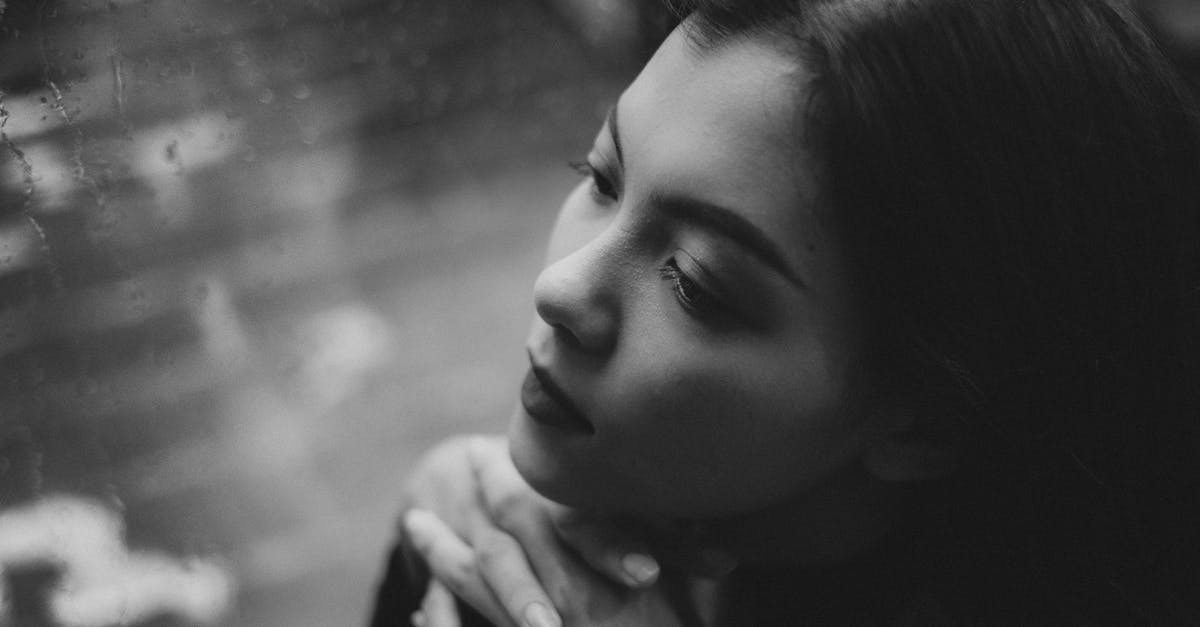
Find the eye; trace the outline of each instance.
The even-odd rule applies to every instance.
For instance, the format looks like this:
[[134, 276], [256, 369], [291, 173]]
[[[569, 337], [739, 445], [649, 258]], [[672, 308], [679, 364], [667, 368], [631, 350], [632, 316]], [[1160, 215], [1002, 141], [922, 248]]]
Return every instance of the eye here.
[[676, 258], [672, 257], [659, 271], [664, 280], [671, 282], [673, 290], [677, 299], [684, 308], [691, 313], [700, 316], [708, 316], [718, 314], [721, 310], [721, 306], [718, 300], [681, 269]]
[[594, 200], [599, 203], [604, 204], [618, 200], [618, 192], [611, 179], [604, 174], [601, 170], [587, 161], [574, 161], [569, 163], [570, 167], [583, 176], [591, 178], [592, 182], [591, 191]]

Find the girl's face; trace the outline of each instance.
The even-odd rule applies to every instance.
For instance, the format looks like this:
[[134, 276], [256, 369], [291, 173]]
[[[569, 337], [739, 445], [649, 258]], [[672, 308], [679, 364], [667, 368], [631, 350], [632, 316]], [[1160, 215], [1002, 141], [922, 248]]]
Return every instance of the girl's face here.
[[774, 504], [831, 480], [858, 460], [867, 438], [866, 419], [848, 404], [848, 371], [857, 351], [845, 276], [837, 249], [815, 217], [816, 178], [801, 141], [799, 104], [805, 101], [803, 69], [765, 41], [734, 40], [710, 50], [698, 50], [678, 28], [619, 100], [586, 158], [591, 175], [566, 198], [550, 241], [548, 263], [535, 284], [536, 319], [528, 341], [531, 369], [510, 434], [514, 462], [531, 485], [550, 498], [571, 505], [651, 515], [692, 517], [734, 514]]

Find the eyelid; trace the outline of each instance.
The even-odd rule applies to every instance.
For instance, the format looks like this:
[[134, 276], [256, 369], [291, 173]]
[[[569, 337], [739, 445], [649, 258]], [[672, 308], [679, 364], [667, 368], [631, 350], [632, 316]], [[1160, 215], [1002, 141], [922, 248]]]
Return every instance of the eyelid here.
[[714, 296], [722, 299], [726, 291], [720, 281], [710, 273], [689, 253], [681, 249], [677, 249], [674, 254], [675, 261], [681, 271], [685, 273], [688, 277]]
[[[569, 161], [568, 165], [582, 176], [592, 178], [592, 194], [595, 200], [602, 204], [607, 204], [618, 199], [622, 191], [622, 184], [620, 178], [608, 166], [608, 162], [597, 155], [597, 151], [593, 149], [584, 161]], [[606, 191], [600, 187], [600, 186], [612, 188]]]
[[769, 325], [764, 301], [748, 295], [742, 290], [741, 281], [732, 277], [725, 282], [716, 274], [705, 268], [696, 257], [680, 248], [674, 251], [671, 258], [679, 272], [685, 275], [719, 305], [719, 311], [715, 311], [709, 320], [709, 324], [718, 324], [726, 328], [731, 324], [735, 324], [740, 328], [763, 330]]
[[586, 160], [572, 160], [567, 163], [569, 167], [581, 176], [588, 177], [593, 176], [595, 172], [595, 168]]
[[620, 163], [613, 160], [598, 150], [594, 149], [587, 155], [586, 161], [593, 170], [611, 178], [615, 183], [619, 178], [621, 171]]

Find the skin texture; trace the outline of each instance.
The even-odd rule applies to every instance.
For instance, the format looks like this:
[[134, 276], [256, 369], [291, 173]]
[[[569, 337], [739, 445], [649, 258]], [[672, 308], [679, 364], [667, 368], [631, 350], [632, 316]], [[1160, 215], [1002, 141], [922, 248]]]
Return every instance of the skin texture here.
[[535, 494], [513, 469], [505, 440], [501, 438], [480, 436], [447, 440], [421, 458], [406, 490], [408, 506], [402, 521], [403, 538], [410, 551], [428, 565], [432, 578], [421, 608], [410, 621], [422, 627], [454, 627], [461, 624], [451, 594], [471, 605], [493, 624], [550, 627], [558, 625], [654, 625], [664, 627], [679, 624], [674, 610], [657, 584], [657, 565], [649, 578], [634, 580], [624, 568], [623, 559], [640, 546], [635, 538], [601, 520], [582, 517]]
[[[1185, 623], [1194, 576], [1193, 534], [1178, 515], [1193, 506], [1195, 453], [1186, 446], [1193, 408], [1195, 291], [1195, 195], [1188, 186], [1196, 160], [1194, 106], [1147, 38], [1115, 2], [878, 2], [786, 3], [710, 4], [712, 47], [700, 53], [676, 33], [616, 109], [623, 143], [603, 131], [589, 160], [600, 175], [566, 201], [537, 294], [539, 315], [528, 344], [536, 375], [559, 384], [595, 430], [554, 430], [545, 424], [548, 393], [525, 400], [512, 428], [512, 458], [525, 479], [545, 495], [588, 511], [674, 519], [733, 538], [736, 559], [843, 562], [890, 524], [912, 515], [895, 544], [918, 550], [927, 540], [946, 559], [904, 559], [919, 571], [907, 579], [941, 588], [963, 618], [1013, 615], [1083, 621]], [[661, 200], [683, 192], [730, 208], [776, 241], [791, 280], [777, 281], [751, 256], [696, 226], [697, 212]], [[838, 256], [812, 218], [812, 197], [828, 198], [870, 318], [872, 369], [882, 387], [860, 389], [845, 376], [859, 350]], [[829, 168], [831, 187], [818, 190], [797, 123], [804, 115], [805, 74], [753, 37], [790, 32], [823, 77], [820, 165]], [[542, 576], [541, 545], [512, 524], [515, 500], [486, 504], [484, 514], [513, 535], [550, 591], [572, 581]], [[959, 481], [926, 492], [913, 482], [957, 471], [959, 441], [971, 453]], [[495, 564], [493, 543], [470, 538], [463, 559]], [[437, 578], [452, 577], [454, 568], [424, 551]], [[497, 591], [505, 573], [494, 567], [482, 582]], [[784, 4], [797, 13], [781, 24], [770, 22]], [[664, 559], [664, 580], [679, 571]]]
[[[540, 424], [519, 407], [509, 431], [513, 459], [522, 476], [541, 494], [568, 505], [649, 516], [693, 518], [734, 515], [779, 504], [849, 473], [867, 448], [874, 427], [867, 411], [849, 405], [849, 366], [856, 355], [853, 318], [839, 254], [814, 215], [815, 175], [799, 143], [797, 103], [804, 101], [804, 72], [781, 51], [762, 39], [736, 39], [710, 50], [700, 50], [677, 28], [620, 99], [615, 114], [621, 149], [613, 139], [612, 116], [600, 133], [587, 159], [596, 176], [580, 185], [564, 202], [549, 245], [548, 265], [535, 282], [538, 317], [527, 341], [531, 361], [551, 378], [594, 427], [594, 433], [574, 432]], [[670, 199], [689, 198], [720, 207], [756, 227], [779, 253], [773, 265], [723, 231], [695, 223], [699, 211]]]
[[[533, 365], [583, 415], [590, 429], [561, 428], [532, 418], [524, 402], [515, 413], [507, 441], [448, 445], [419, 466], [427, 477], [413, 483], [413, 506], [427, 508], [404, 529], [410, 543], [439, 582], [498, 624], [528, 624], [533, 605], [553, 606], [566, 624], [670, 624], [674, 617], [654, 576], [638, 582], [624, 569], [627, 556], [655, 556], [684, 571], [707, 560], [706, 572], [727, 572], [736, 561], [833, 561], [865, 547], [885, 531], [896, 494], [890, 482], [913, 478], [909, 445], [893, 446], [908, 424], [904, 414], [848, 399], [871, 397], [851, 384], [850, 368], [859, 356], [855, 317], [840, 254], [816, 216], [817, 175], [800, 141], [798, 104], [805, 101], [805, 71], [768, 40], [736, 39], [703, 51], [681, 29], [672, 34], [622, 97], [588, 155], [589, 176], [562, 205], [549, 247], [548, 263], [534, 286], [537, 313], [526, 347]], [[727, 226], [731, 221], [751, 225], [765, 243], [749, 245]], [[440, 591], [434, 588], [422, 618], [438, 614]], [[512, 462], [499, 464], [506, 445]]]

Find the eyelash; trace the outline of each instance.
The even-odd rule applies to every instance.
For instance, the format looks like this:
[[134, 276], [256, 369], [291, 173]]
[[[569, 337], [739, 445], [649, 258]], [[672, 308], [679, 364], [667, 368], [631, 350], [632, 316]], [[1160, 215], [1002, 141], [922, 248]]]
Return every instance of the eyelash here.
[[590, 178], [592, 182], [590, 191], [596, 202], [603, 204], [617, 200], [618, 194], [614, 184], [595, 167], [586, 161], [572, 161], [567, 164], [582, 176]]
[[[715, 315], [721, 310], [718, 301], [682, 270], [675, 259], [671, 259], [657, 271], [661, 277], [672, 284], [672, 290], [683, 308], [690, 313], [700, 317]], [[582, 176], [591, 178], [592, 184], [590, 191], [595, 201], [604, 205], [617, 200], [618, 194], [612, 182], [587, 161], [571, 161], [567, 164]]]
[[676, 260], [672, 257], [658, 272], [663, 279], [671, 282], [676, 297], [682, 306], [688, 311], [699, 316], [703, 316], [716, 314], [720, 309], [718, 301], [685, 273], [680, 269]]

